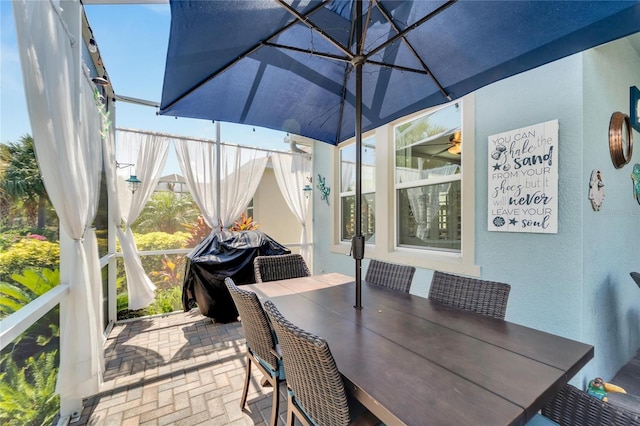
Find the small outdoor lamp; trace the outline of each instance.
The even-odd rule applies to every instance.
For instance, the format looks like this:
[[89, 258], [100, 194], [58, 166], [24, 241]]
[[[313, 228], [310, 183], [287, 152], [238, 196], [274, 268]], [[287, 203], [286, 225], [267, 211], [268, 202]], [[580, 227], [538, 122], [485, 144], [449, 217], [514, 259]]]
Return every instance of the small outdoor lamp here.
[[304, 186], [302, 190], [303, 190], [306, 198], [308, 199], [310, 196], [312, 189], [313, 189], [311, 185], [310, 186], [311, 180], [310, 176], [306, 179], [310, 182]]
[[88, 49], [91, 53], [96, 53], [97, 51], [97, 46], [96, 41], [92, 38], [89, 40]]
[[109, 84], [109, 82], [106, 75], [101, 76], [103, 77], [96, 77], [92, 78], [92, 80], [96, 85], [101, 86], [108, 86]]
[[136, 175], [130, 175], [130, 177], [124, 181], [127, 182], [128, 186], [132, 193], [135, 193], [136, 191], [139, 187], [142, 182], [138, 179]]
[[[130, 172], [130, 177], [124, 181], [127, 183], [128, 187], [132, 193], [135, 193], [136, 191], [139, 187], [142, 182], [135, 174], [131, 173]], [[135, 167], [135, 164], [131, 163], [120, 163], [116, 161], [116, 168], [120, 169], [122, 168], [126, 168]]]

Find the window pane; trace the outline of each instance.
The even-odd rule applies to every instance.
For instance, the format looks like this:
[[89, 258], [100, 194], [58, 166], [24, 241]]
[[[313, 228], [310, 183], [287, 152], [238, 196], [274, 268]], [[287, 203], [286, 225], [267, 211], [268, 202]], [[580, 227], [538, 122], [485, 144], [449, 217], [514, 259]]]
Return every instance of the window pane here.
[[398, 190], [398, 246], [427, 247], [439, 249], [460, 251], [461, 245], [461, 183], [459, 180], [449, 183], [424, 186]]
[[99, 257], [107, 256], [108, 252], [108, 228], [109, 224], [108, 213], [108, 195], [106, 181], [106, 176], [103, 169], [101, 176], [101, 183], [99, 195], [99, 202], [96, 216], [93, 221], [93, 225], [95, 229], [98, 247], [98, 251]]
[[[371, 137], [363, 140], [362, 157], [362, 192], [371, 192], [375, 191], [375, 138]], [[340, 149], [341, 173], [341, 179], [340, 192], [351, 192], [355, 191], [355, 175], [356, 153], [356, 144], [352, 144]]]
[[[375, 243], [375, 193], [362, 194], [362, 233], [366, 242], [371, 243]], [[341, 211], [342, 215], [341, 228], [341, 240], [346, 241], [350, 241], [355, 234], [355, 196], [346, 196], [341, 198]]]
[[396, 163], [395, 183], [403, 183], [460, 173], [460, 155], [455, 149], [461, 147], [460, 118], [460, 109], [456, 104], [395, 127]]
[[109, 266], [101, 267], [102, 289], [102, 309], [103, 307], [102, 329], [105, 330], [109, 322], [109, 302], [108, 298], [109, 294], [109, 288], [108, 286], [109, 282], [109, 278], [108, 274]]

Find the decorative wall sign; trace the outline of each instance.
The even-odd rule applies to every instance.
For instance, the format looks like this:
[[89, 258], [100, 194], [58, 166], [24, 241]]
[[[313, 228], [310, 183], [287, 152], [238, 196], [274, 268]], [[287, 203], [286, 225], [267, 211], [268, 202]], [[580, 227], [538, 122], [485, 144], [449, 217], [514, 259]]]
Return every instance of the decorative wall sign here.
[[558, 119], [494, 135], [489, 136], [488, 198], [488, 230], [503, 232], [549, 233], [557, 233], [558, 219], [557, 197], [558, 189]]
[[601, 170], [593, 170], [591, 174], [589, 185], [589, 190], [588, 197], [591, 202], [593, 211], [599, 211], [601, 207], [605, 197], [604, 185]]

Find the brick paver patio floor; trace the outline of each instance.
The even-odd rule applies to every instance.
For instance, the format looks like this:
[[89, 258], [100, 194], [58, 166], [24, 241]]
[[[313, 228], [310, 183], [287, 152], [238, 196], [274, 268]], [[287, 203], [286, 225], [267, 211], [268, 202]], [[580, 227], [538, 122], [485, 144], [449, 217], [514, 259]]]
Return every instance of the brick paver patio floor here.
[[[241, 425], [267, 425], [271, 410], [272, 389], [260, 387], [261, 374], [253, 367], [247, 407], [243, 412], [239, 405], [246, 366], [243, 330], [240, 323], [217, 324], [195, 309], [189, 312], [153, 317], [120, 323], [114, 327], [105, 344], [105, 364], [104, 385], [100, 393], [84, 400], [84, 407], [79, 421], [72, 425]], [[284, 424], [286, 412], [286, 387], [281, 387], [280, 424]]]

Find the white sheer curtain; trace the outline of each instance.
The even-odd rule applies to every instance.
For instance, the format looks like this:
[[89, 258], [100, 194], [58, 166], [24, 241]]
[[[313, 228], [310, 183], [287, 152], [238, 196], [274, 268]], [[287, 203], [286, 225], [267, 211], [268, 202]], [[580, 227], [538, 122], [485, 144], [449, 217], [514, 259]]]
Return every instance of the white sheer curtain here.
[[345, 192], [354, 190], [355, 186], [351, 186], [356, 184], [353, 181], [355, 173], [355, 163], [342, 162], [341, 167], [341, 192]]
[[265, 151], [237, 146], [221, 145], [220, 196], [220, 222], [225, 229], [231, 227], [248, 205], [256, 191], [266, 166], [268, 155]]
[[306, 225], [308, 214], [309, 199], [305, 195], [303, 189], [311, 175], [311, 162], [310, 158], [300, 155], [294, 155], [283, 153], [271, 153], [271, 159], [277, 183], [284, 198], [289, 208], [296, 218], [302, 227], [300, 240], [301, 248], [300, 253], [308, 264], [310, 264], [309, 253], [307, 245], [307, 230]]
[[219, 228], [219, 223], [218, 204], [216, 201], [216, 185], [217, 179], [216, 156], [216, 144], [190, 140], [174, 139], [175, 147], [179, 165], [187, 184], [189, 190], [201, 212], [206, 223], [213, 229]]
[[[444, 183], [417, 187], [407, 189], [407, 193], [411, 210], [417, 225], [416, 232], [416, 237], [424, 241], [429, 240], [429, 233], [431, 229], [431, 222], [436, 216], [439, 206], [439, 197], [440, 193], [445, 193], [449, 191], [451, 183]], [[397, 168], [396, 173], [399, 182], [408, 182], [441, 176], [449, 176], [456, 173], [459, 169], [459, 165], [449, 165], [431, 169], [421, 170]]]
[[49, 1], [15, 0], [13, 6], [26, 97], [37, 158], [48, 195], [58, 215], [63, 233], [71, 238], [71, 254], [63, 247], [61, 266], [61, 281], [70, 286], [70, 292], [63, 302], [60, 310], [61, 346], [57, 391], [64, 400], [75, 399], [98, 392], [103, 368], [101, 322], [101, 281], [95, 232], [90, 226], [97, 209], [102, 158], [100, 134], [100, 119], [88, 78], [82, 73], [80, 65], [73, 61], [74, 53], [78, 53], [78, 40], [72, 40], [60, 18], [57, 7]]
[[131, 227], [142, 211], [147, 201], [153, 193], [161, 176], [168, 155], [169, 139], [163, 136], [143, 133], [124, 131], [118, 131], [118, 144], [116, 148], [116, 158], [120, 164], [135, 164], [136, 175], [141, 181], [139, 188], [133, 193], [125, 189], [118, 189], [118, 194], [121, 211], [121, 217], [125, 224], [126, 231], [117, 225], [118, 236], [121, 246], [127, 280], [128, 306], [130, 310], [142, 309], [152, 303], [155, 298], [154, 292], [155, 288], [143, 269], [138, 253]]

